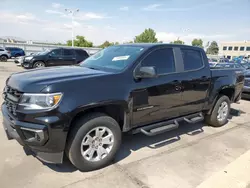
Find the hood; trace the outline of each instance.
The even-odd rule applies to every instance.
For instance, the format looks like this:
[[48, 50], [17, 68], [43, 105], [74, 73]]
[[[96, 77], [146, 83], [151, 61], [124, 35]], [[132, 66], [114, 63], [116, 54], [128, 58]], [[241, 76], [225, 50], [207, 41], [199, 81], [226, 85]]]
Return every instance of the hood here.
[[39, 58], [44, 57], [44, 55], [35, 54], [24, 56], [26, 57]]
[[72, 81], [82, 79], [98, 76], [106, 75], [111, 73], [98, 70], [93, 70], [91, 69], [78, 66], [66, 66], [62, 67], [55, 67], [49, 68], [35, 69], [18, 73], [15, 73], [11, 75], [7, 81], [7, 85], [21, 92], [39, 92], [46, 87], [52, 84]]

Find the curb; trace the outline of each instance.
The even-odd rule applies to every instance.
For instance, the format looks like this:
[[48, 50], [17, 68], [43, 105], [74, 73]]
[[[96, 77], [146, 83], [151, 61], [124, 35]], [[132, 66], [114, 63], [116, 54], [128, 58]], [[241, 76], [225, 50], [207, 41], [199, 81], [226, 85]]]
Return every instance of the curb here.
[[249, 150], [227, 166], [225, 169], [216, 173], [200, 184], [197, 188], [250, 188], [250, 150]]

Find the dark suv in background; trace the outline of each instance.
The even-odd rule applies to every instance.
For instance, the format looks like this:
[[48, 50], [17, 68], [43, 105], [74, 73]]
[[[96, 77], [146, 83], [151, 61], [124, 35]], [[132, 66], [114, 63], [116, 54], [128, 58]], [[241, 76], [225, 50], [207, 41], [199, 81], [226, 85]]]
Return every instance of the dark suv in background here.
[[72, 48], [58, 48], [50, 50], [49, 50], [28, 56], [24, 58], [22, 66], [25, 68], [37, 68], [51, 66], [56, 66], [73, 65], [77, 64], [89, 57], [89, 55], [86, 51], [82, 49]]
[[11, 52], [11, 57], [14, 57], [25, 56], [25, 53], [23, 49], [15, 47], [6, 47], [5, 49]]

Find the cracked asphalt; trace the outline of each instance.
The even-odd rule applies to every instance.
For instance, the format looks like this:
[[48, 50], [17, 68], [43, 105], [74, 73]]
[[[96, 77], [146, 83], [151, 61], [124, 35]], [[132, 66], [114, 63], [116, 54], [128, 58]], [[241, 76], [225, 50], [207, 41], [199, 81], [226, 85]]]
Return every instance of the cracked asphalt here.
[[[77, 170], [66, 159], [63, 165], [47, 165], [42, 163], [32, 156], [26, 156], [21, 146], [14, 140], [8, 141], [5, 134], [4, 129], [0, 127], [0, 188], [18, 188], [22, 187], [29, 188], [42, 188], [46, 187], [61, 188], [97, 188], [101, 187], [106, 188], [128, 188], [154, 188], [158, 187], [179, 188], [192, 188], [197, 186], [216, 172], [221, 170], [244, 153], [250, 149], [250, 101], [242, 100], [240, 104], [232, 104], [234, 109], [241, 110], [241, 116], [231, 116], [228, 124], [220, 128], [213, 128], [208, 126], [203, 123], [195, 124], [181, 124], [179, 129], [153, 137], [147, 137], [141, 134], [133, 135], [124, 134], [123, 139], [123, 144], [113, 164], [103, 169], [91, 172], [83, 173]], [[16, 72], [24, 70], [11, 62], [0, 62], [0, 90], [4, 88], [5, 81], [10, 74]], [[0, 114], [0, 123], [3, 117]], [[3, 102], [1, 97], [0, 102]]]

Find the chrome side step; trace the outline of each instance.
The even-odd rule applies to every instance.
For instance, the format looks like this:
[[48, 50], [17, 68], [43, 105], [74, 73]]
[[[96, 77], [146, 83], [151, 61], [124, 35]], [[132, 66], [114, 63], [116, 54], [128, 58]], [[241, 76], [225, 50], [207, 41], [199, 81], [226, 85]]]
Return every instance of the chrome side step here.
[[202, 113], [200, 113], [199, 116], [191, 118], [192, 119], [184, 118], [184, 122], [185, 121], [188, 123], [195, 124], [196, 123], [204, 120], [204, 115], [203, 117]]
[[166, 132], [170, 131], [174, 129], [177, 129], [179, 126], [178, 122], [176, 121], [175, 120], [173, 124], [170, 124], [163, 126], [152, 129], [148, 131], [142, 128], [141, 129], [140, 131], [144, 134], [148, 136], [153, 136]]
[[147, 136], [153, 136], [176, 129], [179, 127], [179, 122], [184, 121], [188, 122], [193, 124], [204, 120], [204, 117], [202, 113], [196, 113], [186, 116], [185, 116], [170, 120], [157, 123], [141, 127], [137, 128], [133, 130], [132, 131], [133, 134], [140, 133], [142, 133], [146, 135]]

